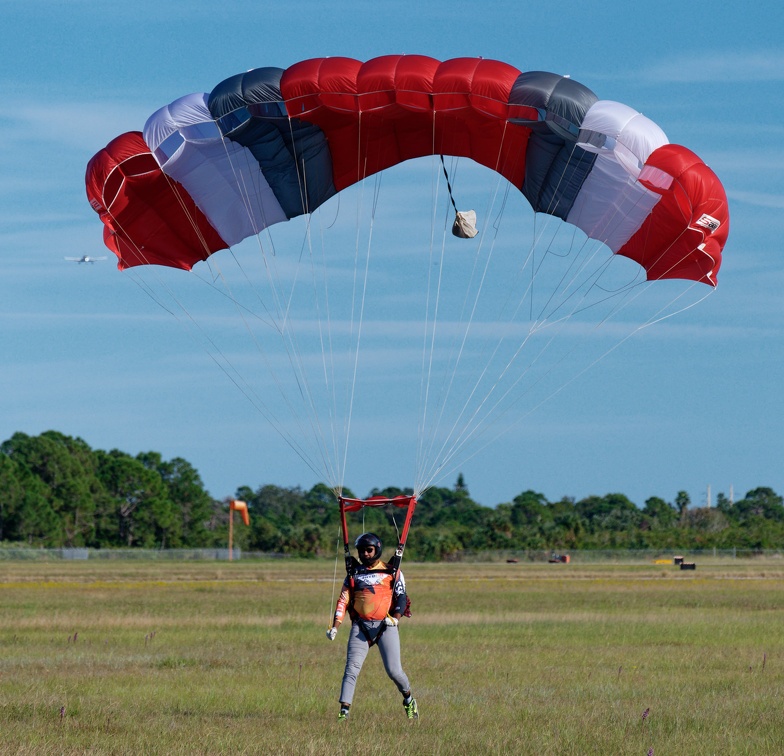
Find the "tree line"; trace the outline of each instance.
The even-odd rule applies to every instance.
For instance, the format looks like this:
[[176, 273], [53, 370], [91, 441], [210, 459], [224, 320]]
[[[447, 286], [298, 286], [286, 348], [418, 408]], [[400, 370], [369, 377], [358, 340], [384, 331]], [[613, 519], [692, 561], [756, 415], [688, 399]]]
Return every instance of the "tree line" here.
[[[164, 460], [159, 452], [146, 452], [133, 456], [118, 450], [93, 450], [84, 441], [52, 430], [33, 437], [19, 432], [0, 445], [0, 544], [50, 548], [73, 547], [108, 548], [225, 548], [228, 536], [228, 500], [216, 500], [206, 491], [197, 470], [183, 458]], [[640, 507], [620, 493], [548, 501], [544, 495], [530, 490], [492, 508], [473, 502], [462, 474], [451, 488], [431, 488], [420, 498], [407, 546], [409, 559], [436, 560], [455, 558], [465, 551], [516, 550], [633, 549], [686, 550], [713, 548], [767, 549], [784, 547], [784, 500], [770, 488], [758, 487], [736, 502], [719, 493], [714, 507], [692, 507], [687, 492], [679, 491], [672, 502], [653, 496]], [[335, 555], [340, 518], [334, 492], [322, 483], [306, 490], [264, 484], [256, 489], [240, 485], [234, 496], [247, 502], [252, 525], [234, 527], [234, 544], [245, 550], [304, 556]], [[349, 515], [351, 533], [359, 533], [362, 527], [376, 531], [389, 546], [397, 543], [396, 528], [402, 526], [400, 511], [392, 507]], [[389, 487], [370, 491], [367, 495], [411, 495], [411, 489]], [[357, 498], [350, 490], [343, 491], [346, 496]]]

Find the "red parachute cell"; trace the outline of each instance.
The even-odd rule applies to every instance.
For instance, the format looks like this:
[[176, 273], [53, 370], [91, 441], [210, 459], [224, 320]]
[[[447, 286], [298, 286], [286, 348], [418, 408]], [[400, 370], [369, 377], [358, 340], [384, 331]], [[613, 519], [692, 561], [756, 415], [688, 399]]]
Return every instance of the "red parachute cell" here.
[[442, 62], [423, 56], [389, 55], [364, 63], [348, 58], [324, 58], [307, 60], [293, 65], [284, 72], [280, 82], [281, 92], [289, 115], [319, 126], [327, 137], [333, 164], [333, 180], [337, 192], [368, 176], [408, 159], [436, 154], [467, 157], [503, 175], [516, 186], [522, 185], [529, 130], [520, 128], [510, 128], [506, 120], [510, 109], [509, 94], [521, 71], [503, 62], [474, 58], [460, 58]]
[[91, 159], [86, 170], [86, 190], [89, 201], [105, 225], [104, 238], [107, 247], [117, 255], [119, 269], [148, 264], [157, 264], [189, 270], [195, 263], [228, 246], [213, 228], [185, 190], [175, 181], [163, 173], [139, 132], [128, 132], [117, 137]]
[[618, 252], [636, 261], [646, 269], [648, 280], [677, 279], [693, 280], [715, 286], [721, 262], [721, 253], [729, 234], [729, 215], [726, 193], [718, 178], [697, 155], [681, 145], [669, 144], [659, 148], [651, 154], [640, 176], [640, 183], [663, 196], [638, 230]]

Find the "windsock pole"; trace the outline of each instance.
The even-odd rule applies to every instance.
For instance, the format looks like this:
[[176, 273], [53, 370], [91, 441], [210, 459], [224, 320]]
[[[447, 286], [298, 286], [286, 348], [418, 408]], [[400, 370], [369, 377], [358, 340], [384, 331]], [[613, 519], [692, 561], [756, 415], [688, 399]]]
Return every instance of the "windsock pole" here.
[[246, 502], [238, 500], [231, 500], [229, 503], [229, 534], [228, 557], [229, 562], [233, 560], [233, 512], [236, 511], [240, 512], [245, 525], [249, 527], [249, 515]]

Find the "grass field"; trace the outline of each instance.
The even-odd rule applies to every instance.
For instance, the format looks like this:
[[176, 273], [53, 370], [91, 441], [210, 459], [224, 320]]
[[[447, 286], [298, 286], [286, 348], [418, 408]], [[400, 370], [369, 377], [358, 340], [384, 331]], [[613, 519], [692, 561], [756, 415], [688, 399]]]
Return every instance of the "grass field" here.
[[374, 649], [363, 671], [349, 723], [336, 722], [347, 629], [331, 644], [324, 636], [332, 603], [334, 563], [285, 561], [220, 563], [98, 562], [0, 563], [0, 754], [538, 754], [681, 754], [783, 754], [784, 746], [784, 563], [739, 561], [701, 562], [693, 573], [668, 565], [408, 564], [405, 569], [414, 616], [402, 625], [403, 663], [419, 703], [421, 719], [411, 726]]

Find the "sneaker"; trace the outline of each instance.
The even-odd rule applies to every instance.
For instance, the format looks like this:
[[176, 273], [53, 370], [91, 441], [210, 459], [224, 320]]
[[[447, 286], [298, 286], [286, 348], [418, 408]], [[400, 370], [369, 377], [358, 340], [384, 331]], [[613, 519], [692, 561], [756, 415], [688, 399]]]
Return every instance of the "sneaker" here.
[[341, 708], [338, 715], [338, 721], [345, 721], [348, 719], [349, 711], [348, 709]]
[[418, 708], [417, 704], [416, 699], [412, 698], [410, 702], [407, 704], [404, 703], [404, 707], [406, 714], [407, 718], [410, 720], [418, 719]]

